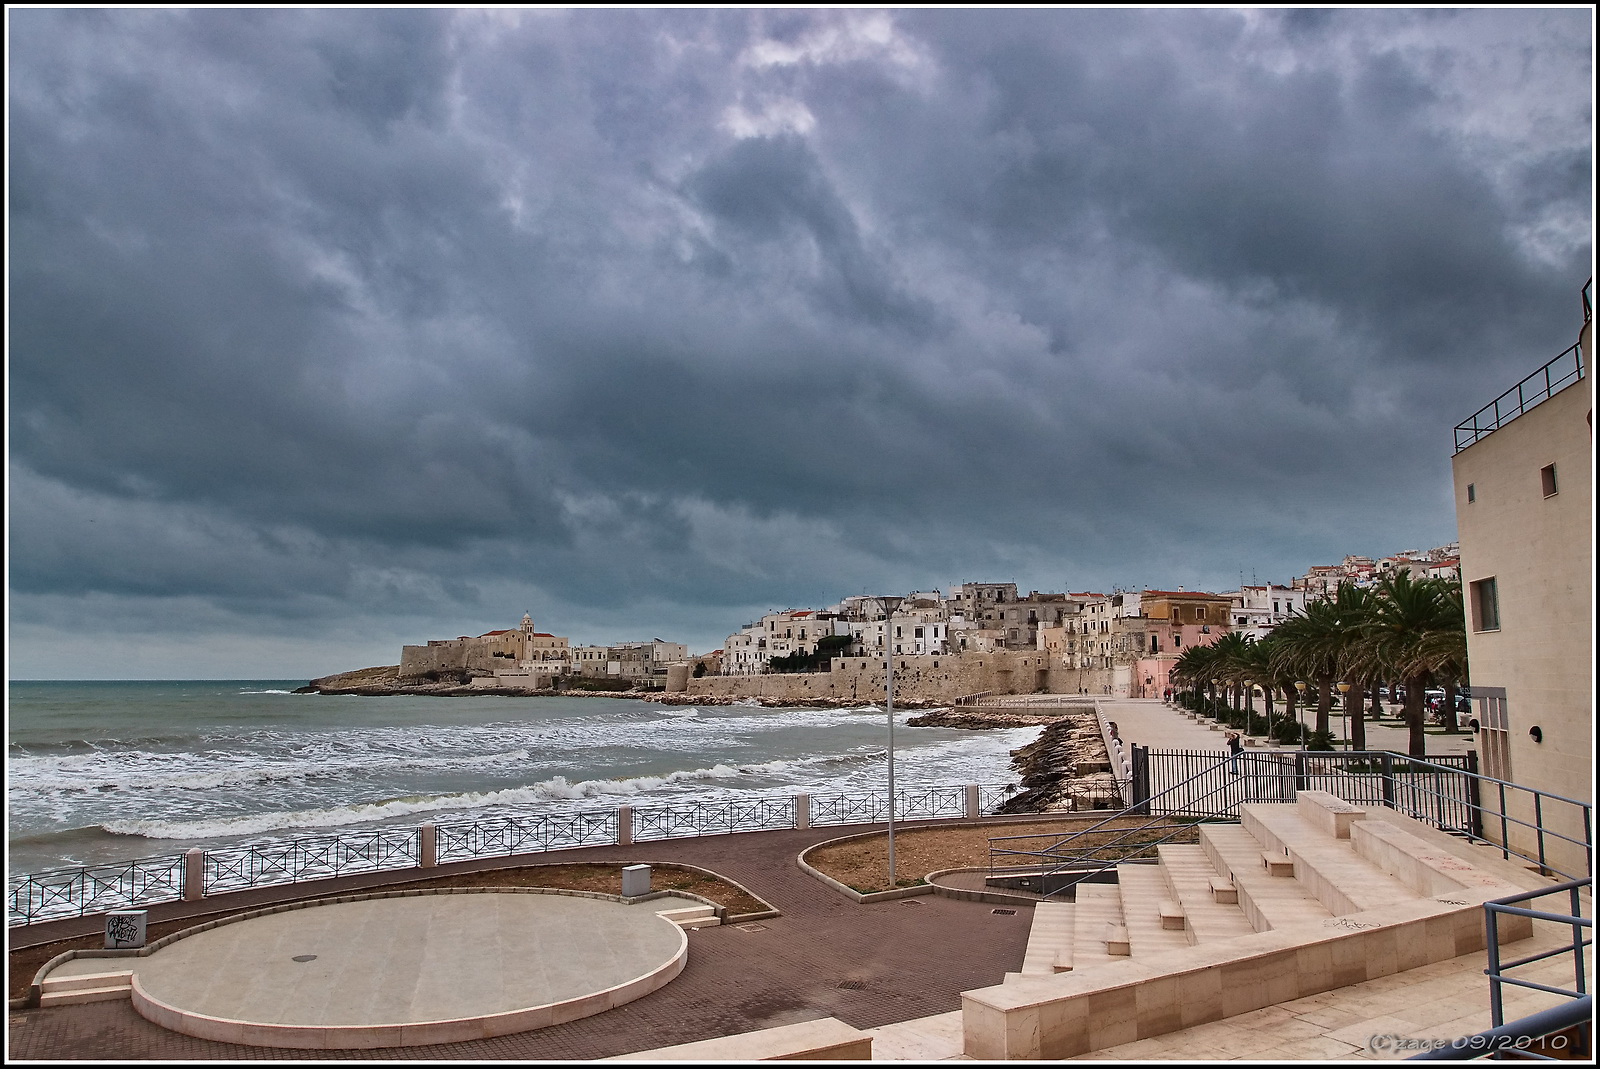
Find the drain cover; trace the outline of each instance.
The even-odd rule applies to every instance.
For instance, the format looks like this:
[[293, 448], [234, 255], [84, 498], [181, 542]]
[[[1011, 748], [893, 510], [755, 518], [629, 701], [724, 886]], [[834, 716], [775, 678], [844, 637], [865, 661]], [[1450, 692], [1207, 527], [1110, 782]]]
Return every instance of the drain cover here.
[[854, 990], [865, 990], [867, 985], [864, 981], [858, 980], [844, 980], [837, 984], [837, 989]]
[[991, 912], [998, 915], [1014, 915], [1018, 912], [1014, 909], [1006, 908], [994, 908]]
[[305, 954], [301, 955], [297, 955], [292, 958], [293, 961], [302, 963], [316, 960], [317, 955], [313, 954]]
[[738, 930], [746, 932], [758, 932], [768, 930], [765, 925], [752, 923], [736, 926]]

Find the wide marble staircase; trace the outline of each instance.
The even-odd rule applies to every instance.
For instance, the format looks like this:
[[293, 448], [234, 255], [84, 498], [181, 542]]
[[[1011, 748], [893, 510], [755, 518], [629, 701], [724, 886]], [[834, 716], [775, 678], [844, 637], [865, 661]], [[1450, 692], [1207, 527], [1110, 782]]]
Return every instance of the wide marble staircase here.
[[[961, 1012], [872, 1029], [874, 1058], [1054, 1059], [1087, 1053], [1446, 961], [1485, 948], [1484, 901], [1548, 885], [1548, 880], [1481, 847], [1382, 807], [1359, 808], [1324, 792], [1307, 790], [1289, 804], [1245, 804], [1239, 822], [1200, 825], [1199, 844], [1162, 844], [1157, 863], [1129, 862], [1117, 866], [1116, 883], [1078, 883], [1073, 901], [1044, 900], [1035, 906], [1030, 941], [1021, 969], [999, 985], [964, 993]], [[1514, 918], [1501, 924], [1502, 944], [1532, 937], [1532, 921]]]

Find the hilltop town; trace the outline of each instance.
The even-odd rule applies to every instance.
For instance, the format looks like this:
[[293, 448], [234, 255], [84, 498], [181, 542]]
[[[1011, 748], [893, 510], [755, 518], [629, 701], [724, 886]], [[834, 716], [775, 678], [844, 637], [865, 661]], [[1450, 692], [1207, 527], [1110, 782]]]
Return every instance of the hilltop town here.
[[1121, 697], [1161, 697], [1168, 687], [1171, 668], [1186, 648], [1210, 644], [1229, 632], [1260, 638], [1312, 601], [1332, 595], [1341, 581], [1367, 587], [1396, 572], [1459, 579], [1457, 547], [1453, 545], [1377, 558], [1346, 556], [1339, 564], [1314, 566], [1284, 586], [1270, 583], [1219, 593], [1157, 589], [1021, 594], [1014, 583], [970, 583], [906, 596], [857, 595], [821, 609], [789, 609], [765, 614], [727, 637], [721, 649], [693, 656], [685, 644], [656, 639], [574, 647], [567, 638], [538, 630], [527, 613], [518, 627], [403, 646], [400, 664], [323, 677], [303, 689], [327, 693], [528, 694], [628, 693], [671, 702], [719, 703], [755, 699], [771, 704], [881, 701], [885, 655], [896, 657], [896, 700], [911, 705], [947, 703], [978, 695], [1043, 692]]

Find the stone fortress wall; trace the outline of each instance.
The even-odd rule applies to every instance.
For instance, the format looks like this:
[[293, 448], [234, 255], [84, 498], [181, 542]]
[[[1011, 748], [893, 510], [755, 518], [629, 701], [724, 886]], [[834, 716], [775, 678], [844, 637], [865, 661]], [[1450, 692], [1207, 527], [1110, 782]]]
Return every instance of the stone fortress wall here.
[[[895, 698], [921, 702], [949, 702], [963, 696], [981, 693], [1004, 695], [1039, 693], [1076, 693], [1101, 694], [1112, 682], [1112, 669], [1069, 669], [1038, 651], [1025, 650], [896, 657], [894, 667]], [[886, 675], [883, 656], [834, 658], [831, 671], [812, 673], [689, 677], [686, 673], [669, 675], [668, 690], [707, 697], [837, 701], [843, 703], [883, 701]]]

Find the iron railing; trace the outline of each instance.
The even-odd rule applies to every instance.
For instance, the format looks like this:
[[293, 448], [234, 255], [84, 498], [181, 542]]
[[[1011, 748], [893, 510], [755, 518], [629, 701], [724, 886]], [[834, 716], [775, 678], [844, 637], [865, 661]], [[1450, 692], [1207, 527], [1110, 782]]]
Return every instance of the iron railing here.
[[[1192, 836], [1194, 822], [1183, 817], [1231, 821], [1237, 802], [1227, 805], [1216, 797], [1230, 792], [1231, 781], [1239, 776], [1229, 755], [1222, 752], [1205, 767], [1156, 794], [1139, 799], [1135, 804], [1071, 833], [1055, 836], [1050, 844], [1036, 847], [1042, 837], [1037, 835], [994, 837], [990, 839], [990, 877], [1038, 870], [1040, 895], [1048, 900], [1127, 861], [1155, 859], [1158, 846]], [[1127, 827], [1107, 825], [1144, 815], [1149, 818], [1142, 823]], [[1144, 747], [1134, 746], [1136, 779]], [[1146, 836], [1154, 829], [1157, 833], [1153, 839]]]
[[1455, 427], [1455, 452], [1459, 453], [1490, 433], [1502, 427], [1585, 375], [1584, 354], [1580, 344], [1575, 344], [1474, 414], [1467, 420]]
[[[1584, 929], [1592, 929], [1593, 920], [1583, 916], [1580, 892], [1593, 882], [1585, 878], [1484, 902], [1490, 990], [1491, 1029], [1441, 1044], [1416, 1056], [1414, 1060], [1471, 1059], [1486, 1057], [1518, 1057], [1539, 1060], [1568, 1060], [1588, 1057], [1591, 1051], [1572, 1049], [1574, 1037], [1567, 1032], [1579, 1025], [1591, 1025], [1593, 1013], [1584, 950], [1592, 945], [1592, 938], [1584, 939]], [[1502, 916], [1522, 917], [1572, 927], [1571, 942], [1511, 961], [1502, 961], [1498, 919]], [[1563, 997], [1568, 1001], [1511, 1022], [1504, 1020], [1503, 986], [1507, 984]], [[1566, 954], [1572, 955], [1574, 981], [1571, 990], [1504, 974], [1510, 970]], [[1563, 892], [1569, 897], [1568, 912], [1562, 913], [1524, 908], [1516, 904]], [[1580, 1037], [1585, 1045], [1592, 1044], [1592, 1035], [1585, 1033]]]
[[[422, 861], [422, 829], [413, 826], [254, 844], [205, 852], [200, 860], [201, 895], [364, 872], [419, 867]], [[186, 854], [138, 858], [123, 863], [12, 875], [8, 885], [8, 924], [13, 925], [181, 900], [186, 896]], [[622, 839], [621, 810], [612, 808], [434, 824], [436, 863], [619, 843]], [[740, 799], [694, 800], [683, 804], [630, 808], [632, 842], [790, 828], [800, 826], [795, 796], [773, 796]], [[885, 793], [811, 795], [807, 815], [811, 826], [883, 822], [888, 811]], [[896, 816], [903, 819], [949, 819], [966, 817], [968, 784], [896, 791]], [[977, 785], [979, 815], [991, 816], [1016, 788], [1001, 784]]]
[[185, 862], [183, 854], [136, 859], [122, 864], [64, 869], [13, 877], [10, 882], [8, 910], [10, 924], [27, 924], [40, 919], [77, 916], [140, 905], [180, 900], [184, 896]]
[[619, 841], [618, 815], [616, 810], [600, 810], [501, 818], [487, 821], [457, 822], [436, 825], [438, 863], [593, 845], [609, 845]]
[[419, 863], [419, 834], [416, 828], [384, 829], [348, 836], [325, 836], [206, 852], [203, 869], [206, 894], [386, 869], [413, 867]]
[[[1232, 821], [1238, 819], [1239, 806], [1250, 802], [1292, 803], [1300, 790], [1322, 790], [1355, 805], [1381, 805], [1458, 836], [1491, 844], [1505, 856], [1534, 863], [1541, 871], [1569, 878], [1592, 876], [1592, 807], [1584, 802], [1479, 775], [1471, 755], [1415, 758], [1386, 751], [1246, 751], [1232, 757], [1227, 751], [1156, 751], [1137, 745], [1132, 746], [1133, 801], [1124, 809], [1045, 846], [1023, 846], [1019, 837], [991, 838], [990, 875], [1040, 870], [1047, 882], [1065, 889], [1126, 859], [1149, 855], [1149, 848], [1173, 838], [1175, 831], [1151, 843], [1138, 834], [1174, 820]], [[1551, 847], [1561, 842], [1583, 852], [1584, 872], [1567, 873], [1551, 858]], [[1104, 842], [1077, 837], [1100, 831], [1113, 821], [1142, 816], [1151, 819]], [[1582, 824], [1581, 839], [1552, 826], [1550, 808], [1563, 806], [1570, 825]], [[1518, 847], [1513, 829], [1533, 844], [1531, 851]], [[1065, 880], [1061, 874], [1070, 868], [1077, 875]], [[1520, 807], [1531, 819], [1515, 814]]]
[[687, 805], [654, 807], [633, 810], [633, 836], [636, 841], [735, 833], [745, 831], [785, 829], [796, 827], [794, 798], [776, 797], [745, 800], [722, 800], [691, 803]]

